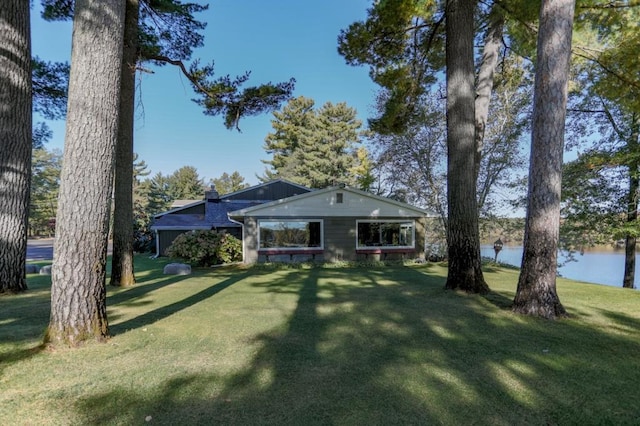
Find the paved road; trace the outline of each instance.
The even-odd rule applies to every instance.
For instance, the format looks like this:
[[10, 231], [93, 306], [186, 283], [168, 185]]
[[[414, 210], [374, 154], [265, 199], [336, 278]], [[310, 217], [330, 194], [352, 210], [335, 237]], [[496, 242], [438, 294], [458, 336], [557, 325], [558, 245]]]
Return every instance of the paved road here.
[[27, 261], [42, 260], [52, 260], [53, 256], [53, 238], [45, 238], [41, 239], [29, 239], [27, 243]]
[[[52, 260], [53, 256], [53, 246], [54, 238], [43, 238], [41, 239], [29, 239], [27, 243], [27, 261], [46, 260]], [[112, 243], [110, 240], [108, 247], [108, 254], [112, 254]]]

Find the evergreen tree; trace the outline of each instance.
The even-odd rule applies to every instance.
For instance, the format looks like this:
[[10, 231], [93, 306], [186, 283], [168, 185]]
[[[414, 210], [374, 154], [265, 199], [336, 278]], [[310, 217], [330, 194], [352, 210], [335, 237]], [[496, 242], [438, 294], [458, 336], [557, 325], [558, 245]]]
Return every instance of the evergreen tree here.
[[447, 281], [445, 287], [453, 290], [458, 289], [474, 293], [487, 293], [489, 288], [484, 279], [481, 267], [476, 186], [476, 177], [478, 168], [476, 164], [475, 104], [473, 42], [474, 36], [473, 24], [474, 2], [470, 0], [447, 0], [446, 13], [446, 64], [447, 98], [447, 145], [448, 149], [447, 176], [448, 223], [447, 234], [449, 259]]
[[3, 2], [0, 8], [0, 74], [0, 293], [13, 293], [27, 290], [25, 270], [30, 182], [32, 139], [32, 89], [30, 19], [29, 2], [21, 0], [8, 0]]
[[53, 345], [76, 345], [87, 340], [102, 340], [109, 335], [106, 311], [106, 264], [108, 228], [113, 181], [113, 166], [118, 127], [119, 101], [125, 10], [125, 0], [76, 0], [75, 5], [72, 54], [64, 156], [56, 228], [52, 273], [51, 314], [45, 341]]
[[134, 221], [133, 188], [134, 170], [133, 159], [135, 103], [135, 77], [138, 59], [138, 42], [139, 0], [126, 0], [122, 72], [121, 81], [118, 132], [118, 141], [116, 147], [115, 166], [112, 264], [110, 284], [114, 286], [130, 286], [135, 284], [134, 263], [133, 255], [134, 247]]
[[239, 191], [246, 188], [250, 186], [249, 184], [244, 182], [245, 178], [241, 176], [239, 172], [235, 171], [230, 175], [225, 172], [218, 178], [212, 179], [210, 180], [210, 184], [213, 185], [220, 195], [227, 194], [234, 192]]
[[141, 206], [141, 212], [145, 212], [140, 215], [149, 218], [154, 215], [168, 210], [173, 199], [169, 194], [169, 189], [168, 176], [165, 176], [160, 173], [156, 173], [155, 175], [141, 182], [137, 187], [136, 193]]
[[[378, 2], [370, 9], [367, 21], [354, 23], [339, 36], [339, 51], [351, 65], [369, 65], [371, 78], [383, 88], [381, 114], [369, 122], [373, 130], [383, 134], [400, 134], [420, 118], [420, 101], [429, 91], [430, 86], [438, 80], [438, 74], [445, 65], [471, 64], [473, 78], [474, 5], [467, 2], [419, 2], [407, 0], [391, 2]], [[449, 270], [454, 276], [465, 281], [450, 287], [482, 292], [487, 290], [480, 269], [479, 235], [477, 229], [478, 210], [468, 213], [472, 204], [477, 204], [476, 197], [466, 191], [475, 191], [484, 134], [493, 84], [493, 75], [498, 62], [504, 18], [502, 4], [495, 3], [490, 7], [483, 5], [478, 9], [488, 23], [484, 46], [484, 52], [479, 68], [477, 92], [474, 85], [469, 89], [465, 81], [463, 86], [448, 85], [447, 99], [456, 98], [447, 114], [448, 119], [465, 116], [464, 120], [448, 128], [454, 135], [448, 135], [450, 163], [448, 178], [448, 211], [460, 217], [449, 217], [448, 225], [461, 228], [449, 229], [449, 245], [464, 241], [471, 241], [464, 247], [450, 248], [450, 255], [460, 257], [449, 261], [459, 266], [473, 264], [472, 270]], [[464, 56], [470, 50], [470, 58], [454, 58], [451, 50], [445, 55], [445, 45], [451, 47], [454, 41], [465, 39], [456, 49], [464, 48]], [[455, 31], [450, 31], [451, 24], [458, 16], [466, 19], [464, 26]], [[465, 128], [469, 113], [473, 114], [474, 131]], [[476, 103], [470, 106], [466, 103], [467, 95]], [[471, 145], [467, 146], [467, 133], [473, 137]], [[472, 156], [470, 161], [463, 156]], [[472, 92], [461, 93], [462, 89]], [[469, 214], [475, 214], [475, 221]], [[454, 169], [457, 165], [465, 168]], [[467, 176], [469, 169], [473, 175]], [[463, 83], [461, 76], [458, 82]]]
[[33, 150], [32, 161], [32, 176], [30, 202], [29, 217], [29, 227], [31, 235], [45, 235], [52, 236], [54, 232], [54, 227], [57, 210], [57, 201], [59, 190], [61, 167], [62, 169], [62, 153], [58, 150], [49, 151], [43, 148]]
[[513, 310], [518, 313], [553, 319], [567, 314], [556, 292], [557, 253], [559, 236], [560, 200], [566, 107], [575, 0], [543, 0], [540, 9], [540, 23], [537, 47], [532, 136], [527, 212], [522, 264], [515, 298], [513, 304]]
[[171, 200], [184, 199], [193, 199], [191, 200], [203, 199], [204, 193], [204, 183], [202, 179], [195, 168], [191, 166], [183, 166], [167, 178], [167, 191], [168, 195]]
[[69, 65], [66, 63], [58, 63], [45, 61], [36, 56], [32, 61], [33, 97], [33, 110], [41, 115], [45, 118], [51, 120], [64, 118], [66, 112], [67, 102], [67, 95], [69, 71]]
[[315, 102], [311, 99], [301, 96], [291, 100], [280, 110], [273, 113], [274, 118], [271, 122], [274, 132], [267, 135], [265, 139], [264, 150], [273, 157], [271, 160], [264, 160], [262, 161], [270, 167], [265, 171], [265, 177], [261, 180], [266, 181], [279, 177], [292, 177], [293, 173], [291, 163], [294, 153], [299, 147], [303, 129], [310, 127], [315, 115]]
[[[356, 111], [343, 103], [333, 104], [329, 102], [316, 111], [313, 107], [313, 101], [302, 96], [289, 102], [282, 112], [273, 113], [276, 119], [271, 122], [276, 132], [269, 134], [265, 140], [265, 150], [273, 155], [273, 160], [265, 162], [271, 165], [273, 171], [267, 171], [265, 180], [275, 177], [284, 178], [312, 188], [322, 188], [340, 183], [356, 186], [361, 181], [366, 183], [366, 169], [361, 177], [354, 174], [358, 169], [358, 146], [361, 142], [361, 123], [356, 117]], [[361, 161], [366, 161], [368, 156], [360, 152]]]
[[[124, 121], [120, 123], [116, 168], [114, 226], [114, 258], [112, 274], [112, 285], [128, 285], [134, 283], [133, 266], [131, 216], [133, 209], [132, 201], [129, 195], [131, 191], [131, 160], [133, 153], [133, 107], [135, 103], [134, 76], [140, 62], [149, 61], [158, 66], [170, 64], [178, 67], [191, 83], [197, 95], [194, 101], [203, 107], [204, 113], [210, 115], [224, 115], [226, 128], [239, 128], [239, 119], [275, 110], [284, 100], [289, 98], [294, 86], [294, 80], [275, 84], [269, 83], [248, 87], [243, 87], [250, 77], [248, 72], [233, 79], [227, 76], [214, 79], [214, 64], [201, 66], [199, 60], [193, 61], [189, 67], [183, 62], [190, 60], [194, 49], [202, 46], [204, 38], [201, 32], [207, 25], [194, 18], [194, 14], [206, 10], [208, 6], [195, 3], [184, 3], [179, 0], [127, 0], [125, 48], [123, 59], [122, 117]], [[69, 19], [74, 14], [74, 2], [70, 0], [42, 0], [45, 19]]]

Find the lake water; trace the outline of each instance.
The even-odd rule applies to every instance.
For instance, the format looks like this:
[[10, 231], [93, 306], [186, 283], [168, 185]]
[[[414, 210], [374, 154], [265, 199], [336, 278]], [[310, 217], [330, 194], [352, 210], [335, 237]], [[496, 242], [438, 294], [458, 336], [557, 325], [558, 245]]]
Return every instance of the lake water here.
[[[570, 262], [566, 262], [558, 271], [561, 276], [570, 279], [592, 283], [621, 287], [624, 271], [624, 250], [615, 250], [611, 248], [604, 248], [596, 250], [585, 251], [583, 255], [576, 253], [575, 256], [576, 261]], [[506, 246], [506, 244], [498, 255], [498, 261], [504, 263], [520, 267], [521, 263], [523, 250], [522, 246]], [[492, 259], [496, 256], [492, 245], [481, 245], [481, 255]], [[636, 268], [635, 279], [636, 287], [640, 287], [640, 255], [636, 255]], [[562, 263], [567, 259], [561, 254], [558, 259]]]

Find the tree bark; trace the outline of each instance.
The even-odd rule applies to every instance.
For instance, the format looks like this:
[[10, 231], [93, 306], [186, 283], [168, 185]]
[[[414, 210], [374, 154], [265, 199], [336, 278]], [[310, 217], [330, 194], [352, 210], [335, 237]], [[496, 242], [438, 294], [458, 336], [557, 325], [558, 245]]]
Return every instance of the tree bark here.
[[86, 340], [104, 340], [108, 335], [108, 325], [106, 313], [106, 259], [110, 206], [113, 184], [113, 169], [115, 148], [117, 139], [125, 0], [77, 0], [75, 5], [65, 147], [56, 225], [52, 279], [50, 324], [45, 339], [48, 344], [74, 346]]
[[32, 133], [32, 94], [30, 20], [30, 5], [28, 1], [20, 0], [8, 0], [2, 2], [0, 9], [0, 293], [15, 293], [27, 290], [25, 268], [27, 241], [31, 167]]
[[557, 254], [559, 233], [561, 182], [568, 80], [571, 50], [571, 39], [575, 0], [543, 0], [541, 5], [534, 92], [534, 103], [528, 198], [523, 256], [517, 290], [512, 309], [518, 313], [553, 319], [567, 314], [556, 293]]
[[139, 7], [139, 0], [127, 0], [125, 24], [123, 58], [120, 99], [120, 109], [118, 133], [118, 140], [116, 149], [114, 203], [113, 244], [112, 266], [110, 284], [114, 286], [130, 286], [135, 284], [133, 248], [133, 151], [135, 99], [135, 79], [137, 59], [137, 46]]
[[490, 290], [484, 279], [481, 266], [476, 189], [475, 155], [476, 151], [475, 126], [475, 96], [474, 83], [475, 77], [473, 52], [474, 24], [473, 15], [476, 1], [468, 0], [448, 0], [446, 7], [446, 57], [448, 176], [448, 251], [449, 255], [448, 276], [445, 288], [462, 290], [473, 293], [486, 293]]
[[476, 91], [475, 110], [475, 122], [476, 156], [475, 160], [476, 174], [476, 182], [479, 172], [485, 131], [489, 113], [490, 102], [494, 84], [494, 75], [497, 67], [502, 45], [502, 38], [504, 22], [504, 16], [501, 7], [495, 2], [489, 15], [489, 24], [484, 42], [483, 53], [478, 75]]
[[[640, 162], [636, 159], [639, 150], [640, 140], [640, 120], [635, 113], [633, 116], [632, 130], [628, 145], [629, 151], [635, 154], [632, 159], [629, 165], [629, 188], [627, 208], [627, 223], [632, 224], [638, 221], [638, 193], [640, 189]], [[625, 241], [625, 263], [623, 281], [623, 288], [635, 288], [636, 247], [636, 236], [632, 234], [627, 234]]]

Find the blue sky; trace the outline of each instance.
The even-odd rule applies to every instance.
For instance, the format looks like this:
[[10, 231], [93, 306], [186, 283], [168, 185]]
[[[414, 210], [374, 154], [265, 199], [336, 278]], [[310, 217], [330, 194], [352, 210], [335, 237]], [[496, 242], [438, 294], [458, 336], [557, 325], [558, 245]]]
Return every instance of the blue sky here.
[[[376, 87], [369, 78], [367, 68], [348, 66], [337, 52], [337, 35], [352, 22], [364, 19], [371, 0], [325, 0], [321, 1], [281, 0], [211, 0], [209, 10], [197, 17], [208, 24], [205, 33], [205, 46], [195, 52], [194, 57], [206, 62], [215, 60], [217, 75], [238, 75], [251, 70], [251, 83], [288, 81], [292, 76], [297, 81], [294, 96], [303, 96], [314, 99], [318, 107], [327, 102], [344, 102], [357, 110], [361, 120], [365, 123], [375, 99]], [[139, 74], [135, 137], [135, 150], [148, 165], [150, 172], [168, 174], [183, 166], [194, 166], [205, 181], [236, 170], [251, 184], [259, 183], [255, 175], [264, 172], [263, 159], [270, 159], [263, 148], [265, 136], [272, 131], [270, 113], [245, 119], [240, 124], [242, 133], [225, 129], [222, 117], [209, 117], [191, 100], [194, 96], [189, 83], [174, 66], [152, 67], [154, 74]], [[43, 59], [54, 61], [68, 61], [70, 56], [72, 27], [70, 22], [57, 23], [43, 22], [36, 5], [32, 13], [32, 33], [33, 53]], [[47, 148], [64, 148], [64, 121], [48, 123], [55, 133]]]

